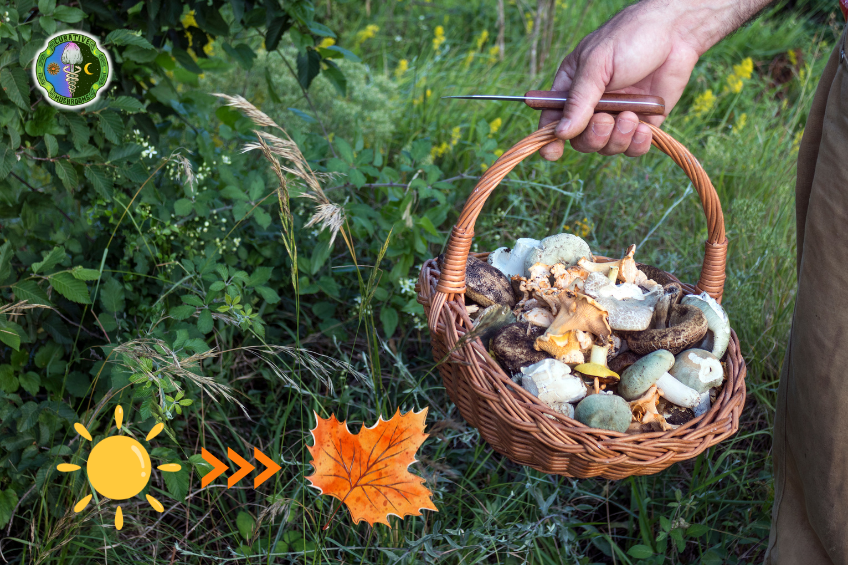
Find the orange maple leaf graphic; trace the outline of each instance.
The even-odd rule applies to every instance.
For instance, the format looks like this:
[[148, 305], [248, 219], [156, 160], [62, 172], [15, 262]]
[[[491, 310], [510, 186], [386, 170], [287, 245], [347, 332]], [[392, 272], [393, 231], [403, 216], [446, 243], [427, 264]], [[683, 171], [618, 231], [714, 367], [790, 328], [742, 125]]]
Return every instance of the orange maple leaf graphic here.
[[411, 411], [402, 415], [399, 410], [387, 422], [380, 417], [372, 428], [363, 427], [356, 436], [348, 430], [345, 422], [339, 422], [334, 415], [327, 419], [322, 419], [316, 413], [317, 426], [311, 431], [315, 444], [308, 448], [313, 458], [314, 474], [306, 478], [323, 494], [332, 496], [342, 501], [349, 508], [354, 524], [364, 520], [373, 526], [376, 522], [389, 525], [388, 515], [393, 514], [401, 518], [407, 515], [419, 516], [421, 508], [438, 511], [430, 499], [431, 491], [423, 486], [424, 479], [409, 472], [407, 467], [415, 461], [415, 453], [428, 436], [424, 431], [427, 408], [417, 413]]

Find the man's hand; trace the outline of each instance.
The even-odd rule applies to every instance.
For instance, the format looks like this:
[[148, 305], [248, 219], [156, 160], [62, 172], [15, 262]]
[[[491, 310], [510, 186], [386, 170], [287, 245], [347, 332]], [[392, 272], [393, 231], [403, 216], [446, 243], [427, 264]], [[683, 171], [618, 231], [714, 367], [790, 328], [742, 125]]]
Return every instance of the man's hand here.
[[[767, 4], [768, 0], [646, 0], [623, 10], [600, 28], [583, 39], [574, 50], [565, 57], [554, 78], [552, 90], [570, 92], [563, 112], [552, 110], [541, 111], [540, 127], [559, 120], [555, 133], [562, 140], [570, 140], [574, 149], [583, 152], [598, 152], [605, 155], [623, 153], [632, 157], [646, 153], [650, 147], [651, 131], [633, 112], [623, 112], [616, 117], [605, 113], [594, 113], [594, 108], [604, 92], [660, 95], [665, 101], [665, 116], [647, 116], [643, 120], [659, 126], [679, 99], [699, 57], [708, 49]], [[539, 151], [546, 160], [557, 160], [563, 153], [563, 141], [554, 141]]]

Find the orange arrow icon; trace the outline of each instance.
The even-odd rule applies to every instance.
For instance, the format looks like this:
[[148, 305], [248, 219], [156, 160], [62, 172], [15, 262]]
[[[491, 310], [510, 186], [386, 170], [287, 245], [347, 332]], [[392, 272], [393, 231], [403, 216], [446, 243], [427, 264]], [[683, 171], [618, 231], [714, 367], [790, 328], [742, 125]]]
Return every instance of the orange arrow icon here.
[[213, 468], [210, 472], [203, 476], [201, 481], [202, 487], [205, 487], [225, 471], [227, 470], [227, 466], [204, 448], [202, 448], [202, 458], [207, 462], [213, 466]]
[[228, 489], [232, 487], [253, 470], [255, 469], [255, 467], [228, 447], [228, 458], [235, 462], [240, 468], [236, 473], [228, 478]]
[[258, 487], [282, 468], [270, 458], [255, 447], [254, 450], [254, 457], [268, 468], [254, 479], [254, 489], [259, 488]]

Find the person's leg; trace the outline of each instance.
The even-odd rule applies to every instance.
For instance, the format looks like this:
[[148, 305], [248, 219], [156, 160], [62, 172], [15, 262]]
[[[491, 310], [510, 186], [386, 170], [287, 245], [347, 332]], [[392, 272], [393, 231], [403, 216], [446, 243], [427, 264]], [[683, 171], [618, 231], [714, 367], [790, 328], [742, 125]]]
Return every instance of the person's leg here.
[[798, 291], [791, 336], [780, 381], [774, 437], [775, 501], [766, 563], [774, 565], [817, 563], [848, 563], [848, 484], [845, 480], [848, 463], [848, 383], [841, 369], [848, 365], [848, 347], [841, 342], [848, 337], [848, 269], [844, 268], [848, 260], [848, 160], [842, 155], [848, 148], [848, 63], [841, 55], [845, 40], [844, 33], [820, 82], [799, 154], [798, 177], [796, 190], [798, 223]]

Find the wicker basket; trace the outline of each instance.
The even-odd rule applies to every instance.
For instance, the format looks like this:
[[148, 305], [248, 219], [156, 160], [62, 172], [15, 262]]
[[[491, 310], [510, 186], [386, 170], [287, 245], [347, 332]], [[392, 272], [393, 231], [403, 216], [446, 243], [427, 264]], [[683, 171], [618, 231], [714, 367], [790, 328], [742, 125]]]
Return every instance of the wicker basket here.
[[[516, 387], [478, 339], [458, 341], [473, 327], [464, 304], [466, 262], [470, 250], [474, 224], [487, 198], [503, 178], [523, 159], [555, 139], [553, 123], [528, 136], [505, 153], [486, 171], [471, 194], [450, 237], [443, 260], [443, 271], [433, 258], [425, 263], [419, 277], [418, 300], [424, 307], [429, 323], [434, 360], [446, 359], [438, 366], [444, 385], [465, 420], [478, 429], [485, 440], [497, 451], [515, 462], [543, 472], [582, 478], [598, 476], [611, 479], [656, 473], [677, 462], [692, 458], [736, 432], [740, 413], [746, 398], [745, 382], [746, 366], [741, 356], [738, 338], [734, 331], [724, 358], [727, 380], [709, 411], [674, 430], [663, 432], [627, 434], [591, 428], [555, 412], [520, 387]], [[690, 178], [702, 201], [709, 234], [699, 282], [694, 286], [682, 284], [685, 294], [706, 292], [720, 301], [724, 285], [727, 242], [719, 199], [705, 171], [685, 147], [661, 130], [651, 125], [654, 145], [670, 157]], [[488, 254], [473, 254], [483, 260]], [[670, 280], [678, 280], [668, 273]]]

